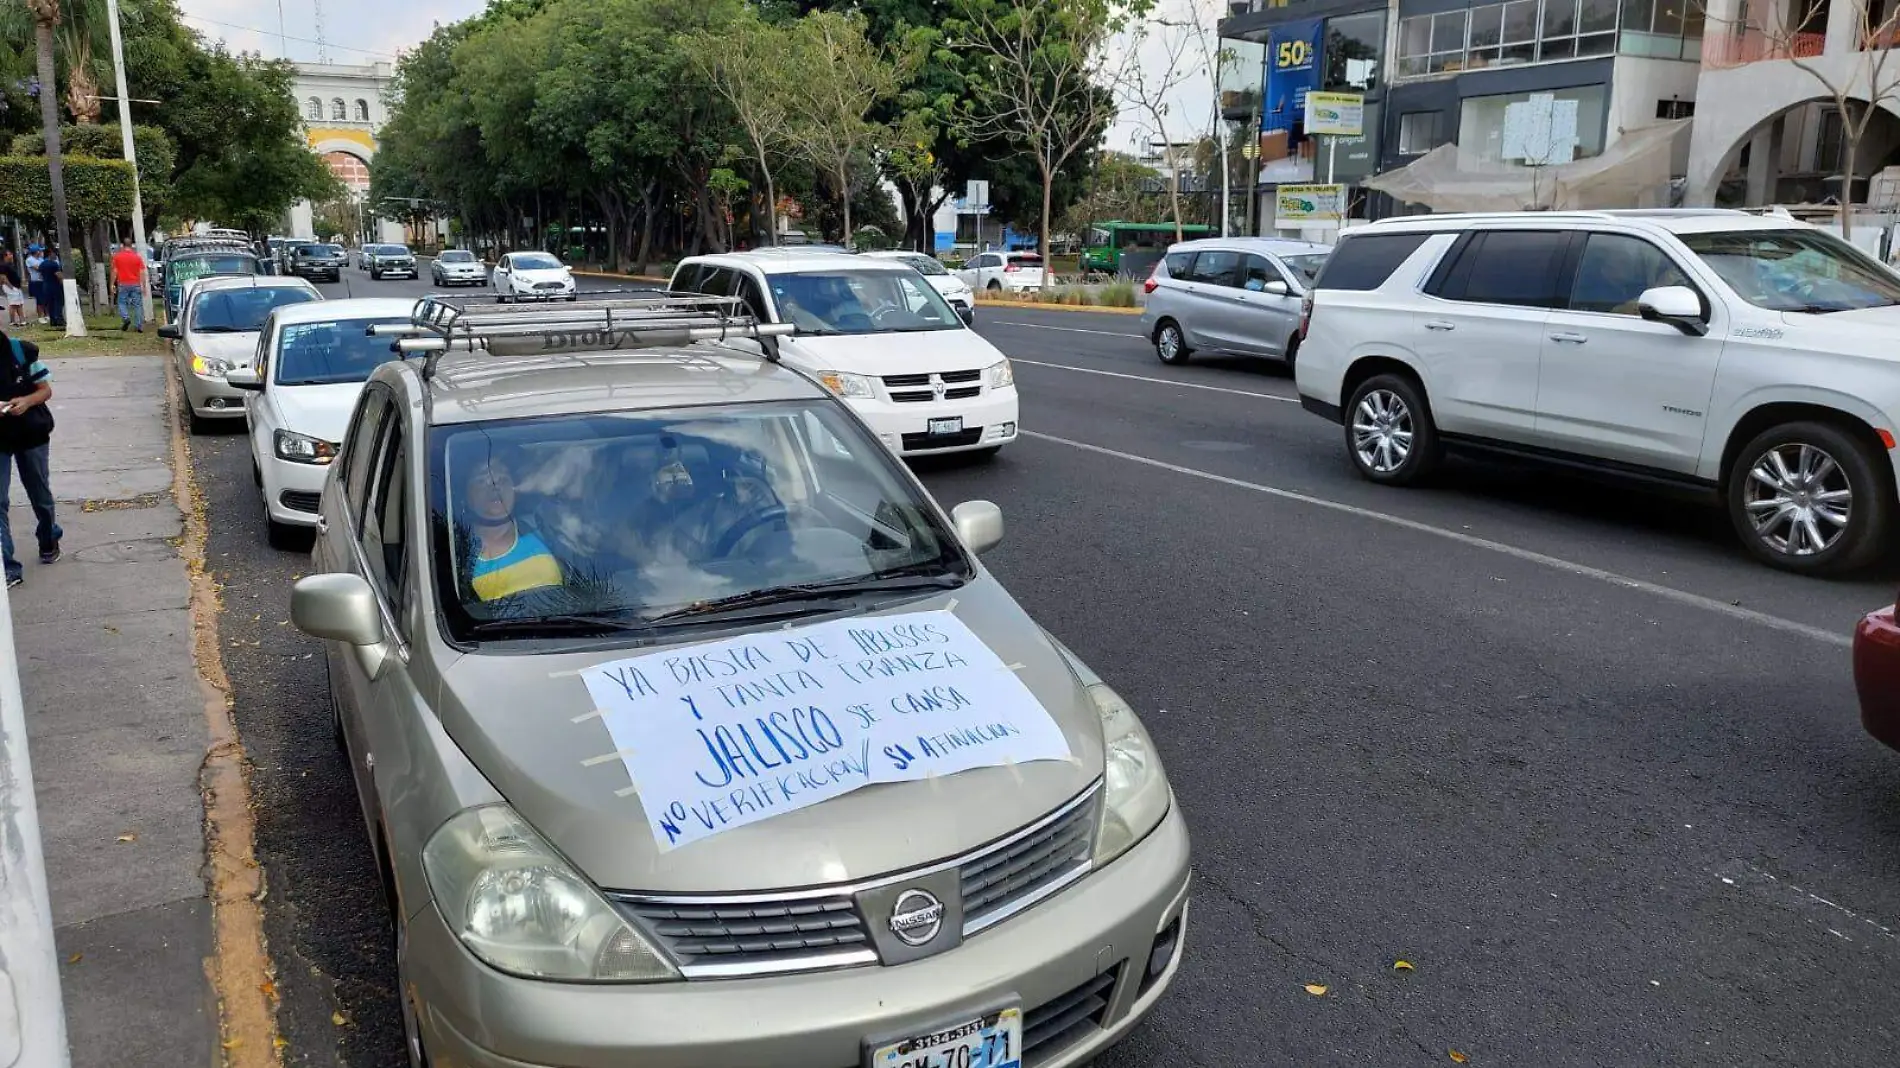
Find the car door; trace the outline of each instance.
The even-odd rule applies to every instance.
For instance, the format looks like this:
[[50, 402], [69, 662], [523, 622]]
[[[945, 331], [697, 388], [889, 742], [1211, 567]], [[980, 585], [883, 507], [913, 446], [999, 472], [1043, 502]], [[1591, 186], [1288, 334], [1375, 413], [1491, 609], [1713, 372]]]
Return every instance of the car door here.
[[1410, 344], [1423, 366], [1433, 414], [1441, 431], [1526, 445], [1534, 441], [1540, 352], [1550, 311], [1562, 301], [1571, 242], [1581, 236], [1569, 230], [1472, 230], [1452, 245], [1426, 282], [1419, 315], [1411, 317]]
[[1181, 286], [1181, 304], [1178, 320], [1191, 348], [1230, 352], [1242, 351], [1237, 336], [1239, 322], [1243, 317], [1238, 276], [1242, 254], [1234, 250], [1203, 248], [1198, 251]]
[[1000, 266], [1001, 257], [995, 254], [986, 253], [977, 256], [965, 270], [958, 272], [959, 276], [975, 290], [983, 290], [986, 286], [988, 279], [995, 274], [994, 268]]
[[1240, 264], [1238, 298], [1240, 309], [1235, 326], [1235, 345], [1248, 353], [1278, 357], [1284, 357], [1288, 340], [1296, 333], [1300, 318], [1301, 298], [1286, 272], [1269, 257], [1256, 253], [1245, 253]]
[[1699, 460], [1723, 344], [1717, 331], [1694, 337], [1669, 324], [1646, 321], [1637, 312], [1637, 297], [1648, 288], [1685, 285], [1698, 293], [1706, 311], [1711, 298], [1669, 251], [1639, 235], [1592, 231], [1585, 238], [1565, 305], [1549, 315], [1540, 354], [1536, 428], [1540, 446], [1684, 474], [1694, 474]]
[[491, 275], [492, 287], [496, 293], [503, 293], [507, 291], [512, 270], [512, 253], [501, 257]]

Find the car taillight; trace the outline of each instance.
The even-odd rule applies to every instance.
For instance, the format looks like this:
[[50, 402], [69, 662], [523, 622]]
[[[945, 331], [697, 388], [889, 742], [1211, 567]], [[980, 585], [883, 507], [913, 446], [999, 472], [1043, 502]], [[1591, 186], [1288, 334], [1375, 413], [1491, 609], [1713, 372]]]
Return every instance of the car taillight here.
[[1150, 273], [1143, 283], [1143, 291], [1147, 294], [1152, 294], [1158, 287], [1158, 278], [1161, 261], [1157, 261], [1151, 269]]
[[1014, 273], [1022, 269], [1019, 265], [1014, 264], [1011, 264], [1004, 266], [1003, 271], [1006, 273]]
[[1310, 291], [1303, 297], [1299, 335], [1303, 342], [1306, 338], [1309, 331], [1315, 303], [1314, 293]]

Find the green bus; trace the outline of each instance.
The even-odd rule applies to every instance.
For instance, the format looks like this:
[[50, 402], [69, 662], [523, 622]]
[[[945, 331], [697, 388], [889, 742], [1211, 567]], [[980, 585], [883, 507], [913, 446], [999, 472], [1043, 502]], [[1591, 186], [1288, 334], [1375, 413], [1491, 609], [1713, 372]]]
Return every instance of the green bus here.
[[[1085, 274], [1132, 275], [1144, 272], [1165, 253], [1167, 247], [1177, 240], [1175, 224], [1169, 222], [1145, 223], [1110, 221], [1092, 226], [1082, 254], [1082, 266]], [[1215, 236], [1210, 226], [1185, 224], [1180, 227], [1180, 239], [1185, 240]]]

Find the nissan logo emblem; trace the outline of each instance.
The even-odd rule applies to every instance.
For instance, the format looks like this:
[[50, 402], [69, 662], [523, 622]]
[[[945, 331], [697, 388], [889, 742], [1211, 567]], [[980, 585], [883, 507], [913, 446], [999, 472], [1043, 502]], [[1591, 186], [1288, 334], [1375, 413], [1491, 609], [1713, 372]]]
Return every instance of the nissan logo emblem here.
[[892, 932], [909, 947], [921, 947], [932, 941], [940, 931], [943, 922], [944, 906], [936, 896], [922, 889], [909, 889], [899, 895], [893, 907], [889, 923]]

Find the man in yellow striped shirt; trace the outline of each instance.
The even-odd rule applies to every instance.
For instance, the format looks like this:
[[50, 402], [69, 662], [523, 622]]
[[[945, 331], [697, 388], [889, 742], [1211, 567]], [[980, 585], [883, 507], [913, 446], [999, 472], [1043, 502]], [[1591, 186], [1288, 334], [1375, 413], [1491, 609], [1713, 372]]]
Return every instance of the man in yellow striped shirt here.
[[534, 532], [522, 530], [514, 516], [515, 488], [512, 474], [501, 459], [491, 459], [477, 466], [466, 481], [464, 499], [472, 519], [473, 552], [472, 585], [475, 595], [482, 601], [492, 601], [523, 592], [561, 585], [564, 580], [560, 567], [549, 548]]

